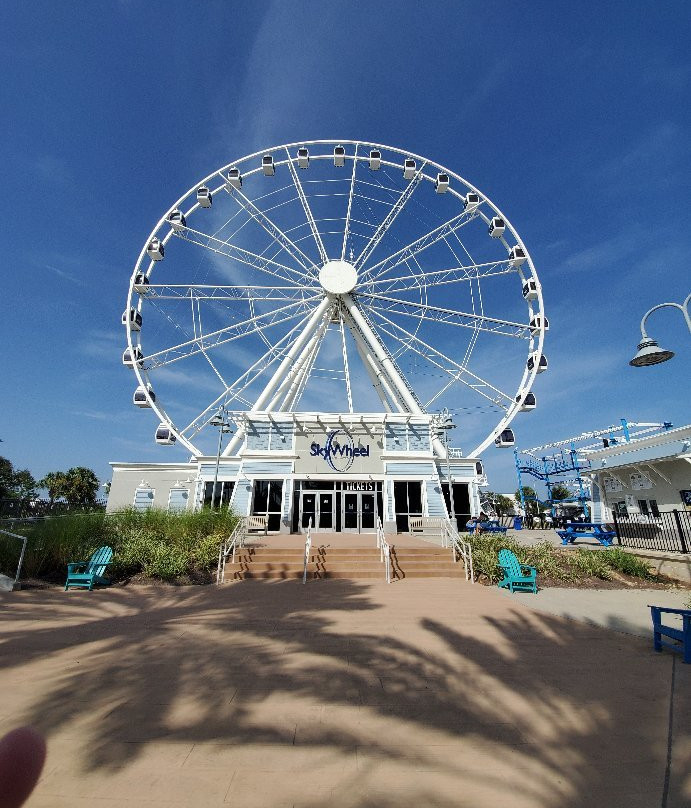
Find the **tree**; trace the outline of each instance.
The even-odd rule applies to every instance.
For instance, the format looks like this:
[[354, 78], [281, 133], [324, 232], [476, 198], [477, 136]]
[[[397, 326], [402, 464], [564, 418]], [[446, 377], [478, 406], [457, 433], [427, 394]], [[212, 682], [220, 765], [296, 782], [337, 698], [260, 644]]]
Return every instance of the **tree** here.
[[18, 470], [14, 468], [12, 463], [6, 458], [0, 456], [0, 499], [15, 498], [26, 499], [31, 497], [35, 494], [36, 482], [31, 474], [28, 470]]
[[0, 457], [0, 499], [5, 499], [11, 496], [14, 469], [11, 461], [3, 457]]
[[13, 482], [15, 495], [22, 499], [30, 499], [34, 497], [36, 493], [37, 482], [28, 470], [24, 469], [15, 472]]
[[528, 486], [524, 486], [515, 492], [516, 502], [521, 503], [521, 490], [523, 493], [523, 498], [525, 501], [526, 514], [537, 515], [539, 512], [539, 505], [537, 499], [537, 495], [534, 489]]
[[92, 469], [84, 467], [74, 467], [65, 472], [64, 477], [64, 487], [62, 493], [70, 506], [84, 506], [93, 505], [96, 500], [96, 495], [101, 484]]
[[65, 495], [65, 490], [66, 476], [64, 472], [48, 472], [43, 479], [39, 481], [38, 485], [48, 491], [49, 498], [51, 507], [57, 498]]
[[551, 498], [554, 500], [562, 500], [567, 499], [571, 497], [571, 493], [565, 485], [557, 484], [551, 487]]
[[515, 512], [515, 504], [512, 499], [502, 494], [496, 494], [494, 504], [498, 515], [503, 515], [510, 514]]

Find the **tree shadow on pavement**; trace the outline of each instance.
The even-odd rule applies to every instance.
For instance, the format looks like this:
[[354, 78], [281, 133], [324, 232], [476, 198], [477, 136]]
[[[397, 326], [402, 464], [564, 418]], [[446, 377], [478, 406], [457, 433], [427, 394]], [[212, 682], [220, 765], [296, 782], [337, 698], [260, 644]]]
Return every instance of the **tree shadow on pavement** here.
[[[239, 805], [437, 806], [495, 804], [573, 808], [597, 805], [659, 806], [665, 787], [668, 745], [671, 657], [653, 654], [645, 641], [528, 610], [477, 585], [396, 585], [330, 581], [309, 584], [247, 582], [233, 586], [159, 590], [130, 588], [75, 596], [54, 592], [26, 593], [4, 602], [0, 652], [0, 686], [21, 705], [2, 724], [29, 722], [45, 731], [49, 744], [49, 766], [37, 793], [66, 795], [72, 778], [74, 795], [88, 797], [90, 788], [143, 800], [163, 795], [183, 775], [197, 778], [212, 790], [198, 804], [221, 804], [224, 799]], [[691, 782], [682, 765], [689, 724], [689, 666], [676, 665], [675, 738], [680, 757], [673, 756], [666, 808], [682, 804]], [[157, 774], [137, 792], [119, 791], [129, 771], [132, 780]]]

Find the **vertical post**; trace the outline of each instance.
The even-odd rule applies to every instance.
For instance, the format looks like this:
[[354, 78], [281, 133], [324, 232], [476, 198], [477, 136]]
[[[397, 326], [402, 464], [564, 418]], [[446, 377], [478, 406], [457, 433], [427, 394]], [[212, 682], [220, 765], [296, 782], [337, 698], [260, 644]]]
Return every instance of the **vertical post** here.
[[682, 526], [679, 512], [677, 509], [673, 509], [673, 512], [680, 540], [681, 550], [684, 553], [688, 553], [689, 549], [687, 544], [685, 535]]
[[216, 494], [219, 470], [220, 458], [223, 430], [222, 424], [219, 428], [219, 435], [214, 480], [212, 493], [211, 510], [215, 509]]
[[448, 429], [444, 430], [447, 470], [447, 477], [449, 488], [452, 522], [454, 529], [458, 528], [455, 512], [455, 506], [453, 490], [453, 484], [451, 474], [449, 451], [448, 442]]
[[627, 419], [623, 418], [619, 420], [621, 420], [622, 428], [624, 436], [626, 442], [630, 442], [630, 433], [628, 428], [628, 424]]
[[521, 473], [519, 461], [518, 456], [518, 450], [514, 449], [515, 460], [518, 482], [518, 489], [521, 506], [523, 510], [523, 519], [525, 520], [527, 516], [527, 512], [524, 495], [522, 483]]
[[613, 507], [612, 512], [617, 539], [617, 543], [621, 546], [622, 544], [617, 512]]
[[25, 554], [28, 538], [29, 537], [23, 537], [23, 544], [20, 556], [13, 586], [16, 586], [18, 582]]

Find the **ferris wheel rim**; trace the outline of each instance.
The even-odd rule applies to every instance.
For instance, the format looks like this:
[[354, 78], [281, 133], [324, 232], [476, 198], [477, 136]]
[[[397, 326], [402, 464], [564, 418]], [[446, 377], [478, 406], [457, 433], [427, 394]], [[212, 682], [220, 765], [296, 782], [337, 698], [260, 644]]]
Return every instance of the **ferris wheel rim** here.
[[[369, 157], [356, 154], [360, 148], [384, 151], [410, 159], [421, 161], [423, 167], [428, 166], [447, 174], [468, 190], [478, 194], [482, 202], [504, 221], [507, 228], [523, 251], [530, 271], [528, 277], [535, 279], [537, 288], [536, 314], [540, 316], [540, 325], [537, 334], [533, 333], [529, 341], [529, 354], [542, 355], [545, 333], [545, 319], [542, 289], [532, 258], [519, 233], [503, 212], [482, 191], [459, 174], [434, 161], [407, 150], [367, 141], [327, 139], [319, 140], [297, 141], [260, 150], [230, 162], [212, 172], [192, 186], [164, 213], [146, 239], [137, 259], [130, 280], [127, 301], [127, 311], [134, 307], [140, 312], [143, 299], [134, 289], [136, 276], [146, 262], [147, 246], [164, 227], [168, 226], [168, 230], [162, 234], [161, 243], [165, 246], [175, 234], [169, 223], [170, 214], [177, 209], [201, 186], [205, 186], [215, 178], [223, 179], [223, 173], [264, 155], [285, 151], [287, 158], [276, 162], [276, 166], [287, 165], [294, 166], [298, 158], [290, 153], [290, 149], [314, 146], [354, 146], [356, 151], [352, 154], [345, 154], [344, 159], [353, 161], [353, 175], [358, 162], [366, 162]], [[504, 415], [486, 437], [473, 451], [472, 455], [478, 455], [512, 422], [520, 408], [519, 400], [531, 389], [538, 371], [537, 365], [530, 370], [526, 366], [514, 397], [515, 401], [507, 408]], [[184, 445], [194, 454], [199, 454], [198, 448], [178, 431], [174, 423], [165, 410], [153, 401], [151, 407], [162, 423], [166, 422]], [[133, 368], [139, 384], [146, 389], [150, 383], [149, 374], [135, 362]], [[139, 336], [135, 342], [129, 320], [126, 324], [127, 347], [132, 351], [139, 346]], [[197, 200], [184, 215], [189, 216], [199, 209], [200, 205]], [[487, 223], [491, 220], [484, 211], [478, 210], [477, 215]], [[155, 262], [151, 260], [144, 276], [149, 277]], [[383, 165], [400, 168], [400, 164], [382, 160]], [[258, 166], [247, 171], [247, 176], [259, 172], [262, 168]], [[328, 159], [329, 155], [310, 155], [310, 159]], [[454, 187], [448, 190], [460, 200], [460, 192]], [[527, 301], [530, 315], [534, 316], [532, 301]], [[433, 176], [422, 175], [421, 179], [433, 181]], [[518, 267], [518, 275], [525, 280], [523, 271]], [[507, 247], [504, 235], [499, 240]], [[219, 193], [222, 188], [221, 184], [213, 193]], [[344, 246], [347, 236], [346, 229], [344, 235]], [[318, 285], [312, 289], [318, 292]]]

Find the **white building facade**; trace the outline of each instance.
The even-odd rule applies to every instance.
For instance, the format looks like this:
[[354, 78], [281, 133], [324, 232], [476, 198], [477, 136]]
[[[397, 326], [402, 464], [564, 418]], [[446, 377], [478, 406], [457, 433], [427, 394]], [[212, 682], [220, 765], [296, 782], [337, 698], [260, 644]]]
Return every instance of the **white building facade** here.
[[626, 442], [618, 442], [614, 445], [589, 452], [585, 455], [590, 462], [590, 470], [588, 474], [592, 481], [594, 521], [612, 522], [614, 512], [621, 516], [655, 518], [662, 512], [674, 510], [691, 510], [691, 424]]
[[366, 533], [375, 531], [379, 519], [388, 532], [408, 531], [410, 516], [450, 516], [449, 475], [453, 485], [453, 509], [459, 526], [480, 512], [479, 486], [487, 484], [481, 461], [450, 450], [448, 459], [440, 459], [434, 448], [433, 419], [430, 415], [374, 414], [248, 413], [236, 420], [238, 432], [244, 436], [242, 446], [234, 456], [193, 457], [187, 464], [112, 463], [113, 477], [107, 508], [108, 512], [131, 506], [141, 509], [152, 507], [177, 511], [190, 510], [213, 504], [228, 504], [239, 515], [267, 516], [270, 532], [301, 533], [310, 525], [319, 532]]

